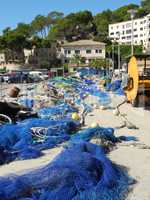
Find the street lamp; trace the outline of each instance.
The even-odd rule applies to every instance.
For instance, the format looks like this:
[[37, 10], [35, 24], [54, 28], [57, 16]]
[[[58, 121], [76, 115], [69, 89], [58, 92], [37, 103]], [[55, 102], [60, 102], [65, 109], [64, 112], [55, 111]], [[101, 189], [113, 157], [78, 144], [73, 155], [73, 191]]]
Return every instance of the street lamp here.
[[120, 49], [120, 32], [118, 32], [117, 36], [118, 34], [118, 39], [117, 37], [118, 41], [118, 64], [119, 76], [120, 78], [120, 74], [121, 62]]
[[137, 11], [133, 9], [129, 9], [131, 10], [128, 10], [128, 12], [130, 15], [132, 23], [132, 35], [131, 38], [132, 36], [131, 43], [131, 55], [134, 55], [134, 19], [135, 15], [137, 12]]
[[114, 73], [115, 63], [114, 65], [115, 56], [115, 52], [114, 54], [115, 50], [114, 41], [112, 43], [112, 68]]
[[109, 39], [112, 43], [111, 47], [112, 55], [112, 70], [114, 73], [114, 67], [115, 69], [114, 63], [115, 55], [114, 57], [115, 46], [114, 43], [116, 41], [109, 36], [106, 38]]
[[[119, 78], [120, 76], [121, 63], [120, 60], [121, 62], [120, 49], [120, 31], [119, 33], [118, 31], [117, 36], [118, 37], [114, 38], [113, 43], [117, 43], [116, 42], [118, 43], [117, 47], [118, 46], [117, 50], [118, 48], [118, 66]], [[115, 47], [114, 44], [113, 46]]]

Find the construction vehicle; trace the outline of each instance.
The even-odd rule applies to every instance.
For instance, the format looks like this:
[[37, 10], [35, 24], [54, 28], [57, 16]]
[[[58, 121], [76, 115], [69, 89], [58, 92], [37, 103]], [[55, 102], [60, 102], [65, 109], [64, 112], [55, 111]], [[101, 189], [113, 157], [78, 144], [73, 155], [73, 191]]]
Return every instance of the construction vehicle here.
[[130, 104], [131, 102], [133, 106], [143, 106], [150, 105], [150, 54], [139, 54], [131, 57], [130, 58], [128, 64], [128, 73], [127, 84], [125, 88], [124, 88], [127, 99], [127, 100]]

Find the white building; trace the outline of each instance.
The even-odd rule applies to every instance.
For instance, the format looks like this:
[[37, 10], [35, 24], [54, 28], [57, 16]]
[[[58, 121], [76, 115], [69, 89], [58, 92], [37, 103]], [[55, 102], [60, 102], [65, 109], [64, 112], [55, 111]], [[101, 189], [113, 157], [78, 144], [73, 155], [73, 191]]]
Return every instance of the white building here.
[[[146, 49], [150, 47], [150, 14], [142, 18], [136, 19], [134, 19], [133, 24], [133, 44], [136, 45], [143, 45]], [[131, 44], [132, 40], [132, 20], [128, 21], [112, 24], [109, 25], [109, 37], [113, 39], [112, 40], [113, 42], [115, 40], [121, 44]]]
[[0, 52], [0, 67], [3, 67], [5, 63], [5, 54], [2, 52]]
[[80, 40], [78, 41], [62, 44], [61, 47], [60, 57], [62, 61], [62, 63], [70, 63], [72, 58], [76, 55], [78, 55], [83, 58], [84, 58], [85, 64], [89, 64], [91, 60], [96, 59], [104, 59], [105, 57], [105, 43], [98, 42], [90, 40]]

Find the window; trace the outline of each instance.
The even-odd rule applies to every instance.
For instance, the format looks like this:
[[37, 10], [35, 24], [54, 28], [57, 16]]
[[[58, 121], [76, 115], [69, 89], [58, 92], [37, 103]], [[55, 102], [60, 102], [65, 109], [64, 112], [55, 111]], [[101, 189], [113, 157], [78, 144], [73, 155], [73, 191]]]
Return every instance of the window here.
[[86, 49], [86, 54], [91, 54], [91, 50], [89, 48], [87, 51]]
[[122, 37], [123, 40], [127, 38], [126, 37]]
[[131, 29], [127, 30], [126, 29], [126, 34], [131, 34], [132, 30], [131, 32]]
[[139, 35], [134, 35], [134, 38], [137, 38], [138, 36]]
[[137, 29], [134, 29], [134, 31], [137, 31]]
[[68, 55], [66, 54], [71, 54], [71, 51], [69, 50], [65, 50], [65, 54]]
[[127, 28], [131, 27], [131, 23], [127, 23], [126, 25], [126, 29]]
[[140, 34], [140, 37], [143, 37], [143, 34]]
[[143, 28], [140, 28], [140, 30], [143, 30]]
[[111, 32], [110, 35], [114, 35], [114, 32]]
[[75, 50], [75, 54], [80, 54], [80, 50]]
[[125, 33], [125, 31], [123, 31], [122, 34], [123, 36]]
[[137, 22], [135, 22], [135, 25], [137, 25]]
[[131, 36], [127, 36], [128, 41], [130, 38], [131, 40]]
[[100, 53], [101, 54], [102, 53], [102, 49], [97, 49], [96, 48], [95, 53]]
[[141, 45], [143, 45], [143, 40], [140, 41]]

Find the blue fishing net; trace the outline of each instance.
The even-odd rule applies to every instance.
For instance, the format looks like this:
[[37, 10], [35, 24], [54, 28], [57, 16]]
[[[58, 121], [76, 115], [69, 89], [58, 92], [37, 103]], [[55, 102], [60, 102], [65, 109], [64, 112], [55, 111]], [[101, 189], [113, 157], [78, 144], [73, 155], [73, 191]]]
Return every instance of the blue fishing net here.
[[69, 141], [69, 144], [82, 142], [85, 141], [89, 141], [93, 138], [98, 138], [115, 143], [121, 140], [128, 141], [128, 139], [124, 136], [117, 138], [114, 134], [114, 129], [110, 128], [97, 127], [95, 128], [88, 128], [84, 130], [77, 132], [76, 131], [79, 126], [79, 121], [74, 121], [68, 118], [64, 118], [60, 120], [35, 119], [25, 120], [17, 124], [13, 125], [5, 125], [1, 126], [0, 133], [0, 156], [1, 160], [0, 164], [6, 163], [16, 159], [29, 159], [36, 158], [42, 155], [41, 151], [47, 149], [51, 149], [64, 142]]
[[118, 139], [114, 134], [114, 129], [112, 128], [107, 128], [98, 127], [94, 128], [90, 128], [80, 131], [74, 135], [73, 134], [70, 140], [71, 143], [76, 143], [84, 141], [89, 141], [93, 138], [102, 138], [106, 140], [110, 141], [114, 143], [118, 141]]
[[34, 104], [34, 99], [25, 98], [21, 98], [21, 100], [20, 98], [18, 102], [22, 105], [27, 107], [28, 108], [33, 108]]
[[5, 178], [1, 177], [0, 180], [0, 198], [7, 200], [62, 200], [95, 200], [99, 199], [104, 200], [123, 200], [124, 195], [128, 188], [128, 179], [126, 175], [115, 165], [111, 163], [111, 162], [105, 155], [102, 148], [96, 145], [89, 143], [85, 143], [81, 142], [83, 143], [74, 144], [67, 149], [66, 149], [61, 153], [49, 164], [41, 169], [37, 169], [26, 174], [18, 176], [17, 175], [13, 175]]
[[108, 90], [115, 91], [121, 88], [121, 80], [117, 80], [115, 81], [114, 81], [111, 83], [107, 85], [106, 89]]
[[[2, 148], [0, 152], [1, 162], [1, 164], [12, 161], [12, 160], [17, 159], [29, 159], [38, 157], [41, 155], [40, 151], [52, 148], [59, 144], [69, 140], [70, 139], [70, 135], [74, 131], [75, 131], [78, 126], [79, 125], [77, 121], [75, 121], [68, 119], [57, 120], [35, 119], [27, 119], [29, 120], [24, 120], [24, 121], [14, 125], [5, 125], [1, 126], [0, 133], [0, 147]], [[8, 154], [4, 154], [4, 150], [8, 152]], [[34, 130], [32, 129], [35, 128]]]
[[77, 109], [76, 109], [72, 107], [68, 104], [64, 104], [66, 103], [59, 105], [47, 108], [40, 109], [38, 112], [38, 115], [39, 117], [45, 119], [43, 118], [49, 119], [64, 118], [66, 116], [67, 116], [68, 113], [78, 112]]
[[106, 89], [107, 91], [111, 91], [118, 95], [122, 96], [123, 94], [124, 96], [124, 91], [122, 87], [122, 81], [121, 80], [117, 80], [111, 83], [107, 84]]
[[[95, 96], [99, 98], [99, 104], [102, 105], [106, 106], [111, 104], [111, 100], [110, 95], [106, 92], [100, 91], [98, 84], [92, 80], [86, 78], [82, 78], [82, 80], [78, 80], [73, 78], [60, 78], [62, 79], [57, 79], [53, 80], [48, 84], [53, 85], [55, 85], [57, 88], [57, 84], [59, 83], [63, 85], [63, 84], [67, 84], [68, 85], [72, 88], [71, 92], [68, 91], [64, 92], [64, 97], [67, 98], [74, 98], [73, 100], [75, 103], [77, 99], [85, 99], [86, 96], [91, 95], [94, 97]], [[88, 68], [82, 69], [82, 68], [78, 70], [82, 70], [81, 71], [93, 70], [92, 68], [90, 69], [86, 69]], [[73, 97], [73, 93], [72, 92], [73, 90], [76, 95], [76, 97]], [[121, 91], [118, 91], [118, 95], [120, 92]]]
[[95, 68], [91, 67], [87, 68], [88, 67], [84, 68], [80, 68], [77, 70], [80, 74], [81, 76], [94, 75], [98, 74], [99, 72], [100, 71]]

